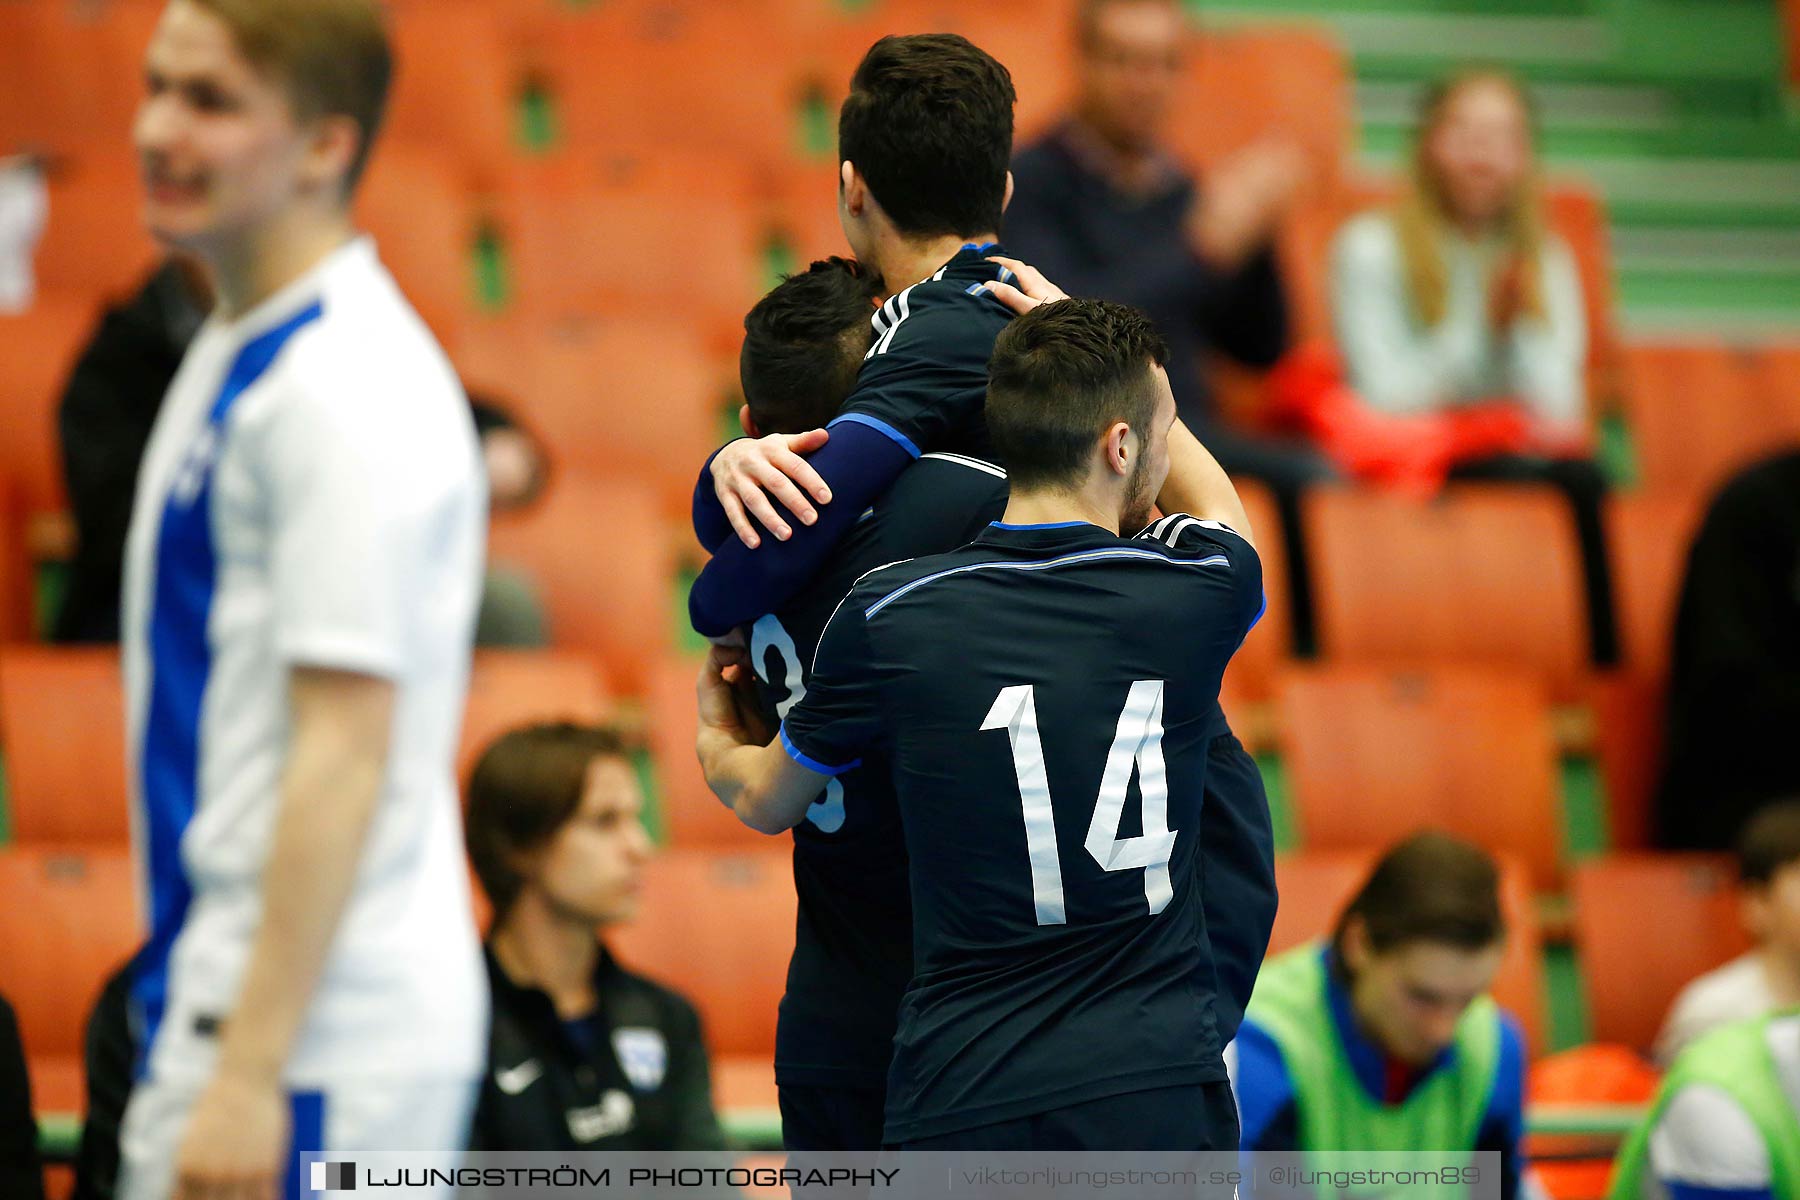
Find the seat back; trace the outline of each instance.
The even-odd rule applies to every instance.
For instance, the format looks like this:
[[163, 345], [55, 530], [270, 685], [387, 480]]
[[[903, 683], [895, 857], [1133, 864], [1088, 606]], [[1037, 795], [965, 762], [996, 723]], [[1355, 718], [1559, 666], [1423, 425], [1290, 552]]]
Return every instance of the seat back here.
[[780, 849], [749, 853], [671, 849], [652, 861], [647, 868], [638, 917], [607, 935], [623, 964], [683, 993], [699, 1009], [709, 1049], [715, 1054], [773, 1054], [777, 1011], [794, 942], [796, 903], [788, 854]]
[[1688, 494], [1713, 492], [1735, 471], [1762, 456], [1800, 445], [1800, 399], [1760, 385], [1755, 361], [1719, 342], [1635, 344], [1626, 350], [1627, 409], [1642, 481], [1647, 489]]
[[0, 749], [5, 756], [13, 838], [20, 843], [81, 844], [123, 847], [129, 839], [125, 717], [118, 651], [113, 647], [78, 648], [14, 645], [0, 648]]
[[1550, 489], [1525, 486], [1464, 484], [1449, 487], [1440, 499], [1424, 502], [1371, 490], [1316, 488], [1303, 501], [1321, 650], [1331, 660], [1374, 662], [1464, 661], [1532, 670], [1546, 678], [1556, 698], [1573, 698], [1588, 664], [1585, 605], [1572, 516], [1566, 498]]
[[611, 705], [603, 675], [592, 658], [581, 654], [553, 651], [484, 649], [475, 653], [457, 757], [457, 778], [465, 783], [479, 758], [499, 737], [512, 730], [538, 722], [565, 720], [586, 723], [604, 721]]
[[1648, 1052], [1676, 995], [1686, 983], [1748, 949], [1748, 939], [1739, 918], [1737, 893], [1728, 862], [1721, 856], [1634, 853], [1612, 855], [1580, 864], [1573, 873], [1574, 931], [1586, 981], [1592, 1035], [1597, 1041], [1621, 1043]]
[[92, 300], [44, 295], [25, 313], [0, 316], [0, 483], [20, 507], [20, 516], [63, 508], [65, 494], [57, 419], [58, 406], [74, 366], [94, 332], [99, 316], [98, 307]]
[[695, 689], [701, 663], [697, 659], [671, 657], [656, 665], [649, 689], [647, 736], [656, 770], [659, 812], [666, 841], [673, 847], [733, 849], [749, 852], [785, 851], [792, 845], [786, 834], [776, 839], [750, 829], [729, 812], [707, 786], [696, 756], [697, 714]]
[[1542, 687], [1527, 673], [1476, 667], [1443, 666], [1429, 669], [1388, 670], [1371, 667], [1334, 667], [1291, 672], [1282, 690], [1288, 773], [1303, 843], [1309, 848], [1349, 847], [1396, 840], [1424, 827], [1442, 828], [1476, 843], [1518, 857], [1539, 887], [1551, 887], [1558, 875], [1557, 759], [1546, 699]]

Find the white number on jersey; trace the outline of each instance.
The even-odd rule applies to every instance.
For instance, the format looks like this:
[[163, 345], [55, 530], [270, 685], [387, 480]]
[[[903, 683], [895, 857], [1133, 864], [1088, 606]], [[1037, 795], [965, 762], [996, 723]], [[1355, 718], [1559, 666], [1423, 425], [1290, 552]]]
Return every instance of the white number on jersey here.
[[[790, 709], [805, 697], [805, 686], [802, 668], [794, 641], [774, 614], [768, 614], [758, 619], [752, 627], [751, 642], [751, 658], [754, 670], [765, 685], [784, 688], [788, 697], [776, 706], [777, 718], [784, 720]], [[832, 778], [827, 782], [824, 798], [809, 807], [805, 818], [824, 833], [835, 833], [845, 822], [844, 789], [840, 779]], [[772, 681], [767, 672], [768, 651], [771, 647], [777, 652], [783, 663], [783, 679]]]
[[[1145, 895], [1150, 915], [1161, 913], [1173, 896], [1169, 868], [1177, 833], [1167, 828], [1167, 779], [1162, 747], [1164, 681], [1135, 681], [1118, 720], [1084, 846], [1104, 871], [1143, 870]], [[980, 728], [1008, 730], [1023, 809], [1037, 923], [1044, 926], [1067, 922], [1053, 811], [1032, 685], [1015, 685], [1002, 689]], [[1134, 770], [1140, 783], [1143, 834], [1128, 839], [1117, 837], [1126, 795]]]

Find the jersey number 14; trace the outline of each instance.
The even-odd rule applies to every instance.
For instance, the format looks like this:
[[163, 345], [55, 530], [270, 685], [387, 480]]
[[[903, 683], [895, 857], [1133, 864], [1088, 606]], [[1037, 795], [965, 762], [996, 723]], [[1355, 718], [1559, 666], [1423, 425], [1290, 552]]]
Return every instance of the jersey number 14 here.
[[[1104, 871], [1143, 870], [1145, 895], [1150, 915], [1161, 913], [1173, 896], [1169, 867], [1177, 834], [1167, 828], [1167, 779], [1162, 748], [1164, 681], [1152, 680], [1133, 682], [1118, 721], [1083, 847]], [[1041, 926], [1067, 923], [1053, 808], [1038, 721], [1033, 684], [1002, 688], [980, 728], [1007, 730], [1022, 802], [1037, 924]], [[1122, 839], [1117, 835], [1133, 770], [1140, 780], [1143, 834]]]

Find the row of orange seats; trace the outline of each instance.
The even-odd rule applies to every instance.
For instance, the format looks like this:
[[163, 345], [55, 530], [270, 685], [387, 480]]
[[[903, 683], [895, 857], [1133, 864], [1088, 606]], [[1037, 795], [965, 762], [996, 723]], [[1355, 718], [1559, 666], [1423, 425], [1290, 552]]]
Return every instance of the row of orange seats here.
[[[541, 0], [413, 0], [394, 5], [397, 76], [388, 124], [394, 136], [453, 149], [476, 171], [493, 169], [512, 152], [516, 103], [526, 89], [541, 88], [553, 98], [564, 135], [573, 143], [608, 147], [675, 147], [748, 156], [767, 165], [796, 157], [801, 147], [800, 112], [809, 99], [835, 108], [863, 51], [882, 34], [953, 30], [970, 38], [1010, 66], [1018, 93], [1020, 130], [1034, 132], [1066, 103], [1074, 49], [1074, 0], [988, 0], [979, 6], [947, 0], [886, 0], [852, 7], [837, 0], [752, 0], [728, 5], [696, 0], [619, 0], [580, 7]], [[86, 5], [60, 0], [17, 0], [0, 8], [0, 75], [26, 82], [17, 92], [35, 101], [0, 109], [0, 143], [52, 146], [123, 134], [137, 101], [142, 54], [161, 6], [156, 0], [110, 0]], [[1197, 44], [1185, 103], [1206, 120], [1180, 123], [1180, 149], [1203, 161], [1274, 125], [1293, 130], [1332, 171], [1349, 141], [1349, 87], [1344, 55], [1330, 38], [1305, 29], [1275, 33], [1210, 33]]]
[[[609, 936], [624, 960], [690, 995], [701, 1013], [715, 1063], [716, 1092], [725, 1107], [773, 1107], [772, 1053], [776, 1012], [791, 946], [795, 903], [787, 852], [774, 844], [746, 851], [670, 850], [648, 867], [640, 918]], [[18, 1009], [39, 1111], [80, 1111], [82, 1024], [102, 981], [136, 948], [142, 933], [129, 856], [123, 848], [15, 847], [0, 849], [0, 942], [16, 951], [0, 958], [0, 990]], [[1647, 1051], [1671, 999], [1685, 982], [1744, 948], [1728, 876], [1718, 860], [1692, 856], [1624, 855], [1585, 862], [1574, 875], [1573, 937], [1584, 967], [1593, 1037]], [[1327, 934], [1339, 910], [1373, 864], [1375, 849], [1284, 856], [1276, 867], [1282, 900], [1270, 953]], [[1542, 945], [1525, 872], [1515, 861], [1502, 859], [1502, 898], [1510, 933], [1494, 995], [1521, 1020], [1534, 1055], [1547, 1051]]]

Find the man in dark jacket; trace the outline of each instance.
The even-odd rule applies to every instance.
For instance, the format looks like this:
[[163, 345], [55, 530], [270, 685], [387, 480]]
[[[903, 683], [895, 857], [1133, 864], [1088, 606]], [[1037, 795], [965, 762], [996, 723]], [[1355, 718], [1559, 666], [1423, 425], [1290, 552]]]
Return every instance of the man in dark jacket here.
[[0, 997], [0, 1195], [27, 1200], [42, 1200], [43, 1182], [37, 1147], [37, 1130], [32, 1110], [30, 1089], [17, 1021], [11, 1005]]
[[687, 999], [620, 966], [596, 935], [596, 930], [632, 917], [650, 842], [640, 822], [642, 794], [624, 742], [609, 730], [566, 724], [543, 724], [507, 733], [485, 751], [470, 780], [467, 835], [471, 859], [496, 914], [486, 946], [493, 1001], [489, 1069], [482, 1086], [470, 1144], [474, 1150], [624, 1151], [723, 1150], [726, 1144], [711, 1101], [710, 1073], [697, 1014]]
[[1728, 483], [1712, 503], [1690, 553], [1676, 621], [1671, 667], [1666, 766], [1656, 807], [1658, 843], [1665, 848], [1718, 850], [1731, 847], [1748, 819], [1765, 803], [1800, 793], [1800, 764], [1789, 747], [1795, 729], [1800, 727], [1800, 451], [1787, 452], [1751, 466]]

